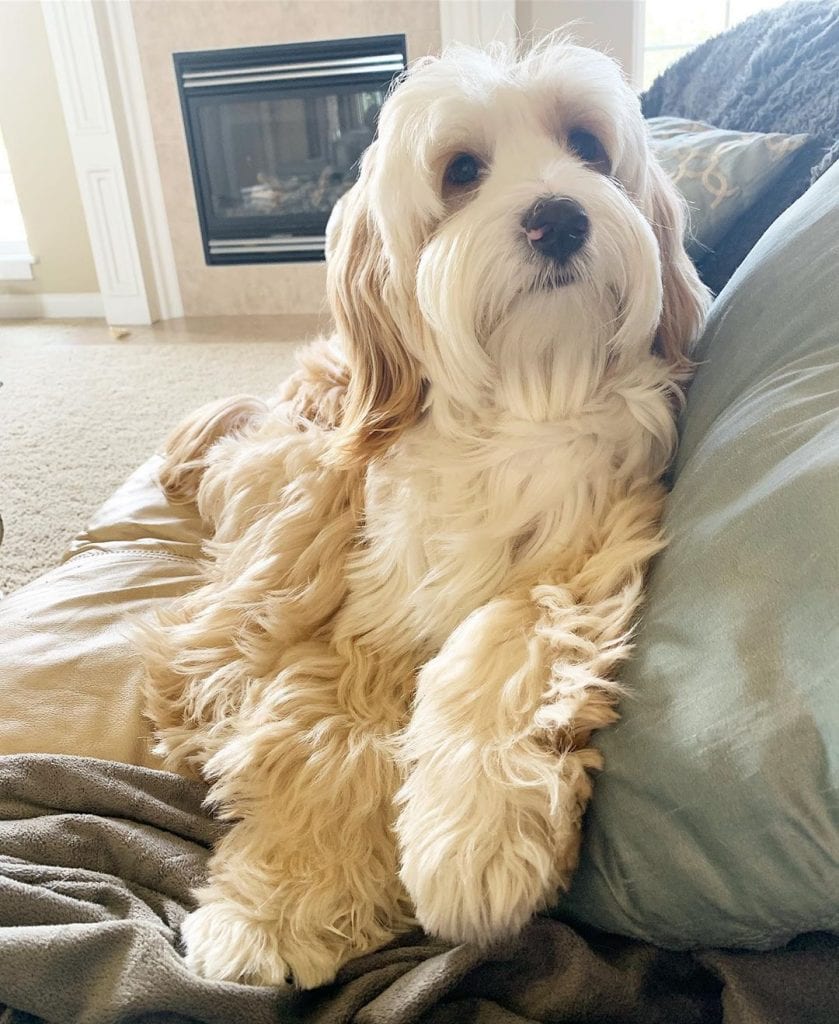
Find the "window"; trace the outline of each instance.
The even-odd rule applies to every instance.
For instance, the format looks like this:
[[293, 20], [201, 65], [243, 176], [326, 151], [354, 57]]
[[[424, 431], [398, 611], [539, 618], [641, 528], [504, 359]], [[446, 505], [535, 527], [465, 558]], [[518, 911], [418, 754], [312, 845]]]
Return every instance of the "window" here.
[[679, 0], [646, 0], [645, 8], [644, 61], [643, 85], [646, 90], [664, 69], [701, 42], [724, 31], [760, 10], [779, 6], [787, 0]]
[[33, 260], [29, 253], [24, 223], [21, 214], [2, 134], [0, 134], [0, 279], [32, 279], [31, 267]]

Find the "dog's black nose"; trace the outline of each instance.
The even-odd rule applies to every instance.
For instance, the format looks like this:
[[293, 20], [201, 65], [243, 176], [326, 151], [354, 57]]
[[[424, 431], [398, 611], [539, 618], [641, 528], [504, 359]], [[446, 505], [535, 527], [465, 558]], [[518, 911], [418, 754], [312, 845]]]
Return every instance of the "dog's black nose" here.
[[589, 219], [583, 207], [573, 199], [563, 197], [538, 200], [525, 215], [521, 222], [531, 246], [539, 253], [561, 263], [565, 261], [583, 246], [589, 233]]

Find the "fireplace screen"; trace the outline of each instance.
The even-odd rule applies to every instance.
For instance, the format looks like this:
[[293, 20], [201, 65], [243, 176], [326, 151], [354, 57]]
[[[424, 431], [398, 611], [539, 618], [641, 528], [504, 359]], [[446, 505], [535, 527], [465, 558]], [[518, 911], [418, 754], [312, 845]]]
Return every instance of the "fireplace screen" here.
[[405, 67], [405, 36], [388, 36], [319, 43], [175, 55], [206, 258], [208, 264], [323, 259], [325, 224], [336, 201], [355, 181], [360, 156], [373, 139], [379, 110], [393, 78]]

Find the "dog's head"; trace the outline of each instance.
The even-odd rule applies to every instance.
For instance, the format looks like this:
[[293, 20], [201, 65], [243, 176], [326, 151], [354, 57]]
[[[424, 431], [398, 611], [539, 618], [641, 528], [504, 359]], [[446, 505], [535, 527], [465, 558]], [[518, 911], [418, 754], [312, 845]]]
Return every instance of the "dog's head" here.
[[416, 63], [382, 108], [377, 140], [363, 156], [358, 184], [343, 198], [330, 223], [328, 273], [332, 310], [347, 348], [353, 374], [344, 423], [345, 443], [369, 457], [418, 416], [427, 382], [463, 408], [480, 408], [495, 385], [506, 346], [517, 345], [516, 365], [538, 367], [547, 347], [597, 344], [611, 360], [628, 360], [656, 350], [678, 380], [689, 368], [688, 350], [702, 320], [707, 297], [683, 248], [684, 215], [681, 199], [651, 155], [637, 99], [613, 61], [598, 52], [554, 40], [517, 60], [460, 47]]

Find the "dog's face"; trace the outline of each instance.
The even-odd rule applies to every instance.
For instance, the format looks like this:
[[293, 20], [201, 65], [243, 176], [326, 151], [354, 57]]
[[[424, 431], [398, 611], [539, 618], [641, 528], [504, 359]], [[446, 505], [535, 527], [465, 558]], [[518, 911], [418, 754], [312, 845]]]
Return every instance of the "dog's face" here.
[[552, 43], [514, 62], [464, 48], [417, 64], [387, 100], [381, 114], [378, 139], [364, 156], [359, 182], [343, 200], [329, 227], [330, 292], [334, 313], [362, 376], [356, 409], [382, 440], [418, 408], [424, 380], [473, 408], [493, 386], [506, 345], [516, 344], [519, 359], [541, 360], [545, 345], [573, 345], [579, 335], [596, 336], [610, 358], [631, 359], [655, 346], [678, 374], [701, 319], [706, 296], [682, 247], [683, 215], [675, 190], [650, 155], [638, 102], [614, 62], [600, 53], [563, 43]]

